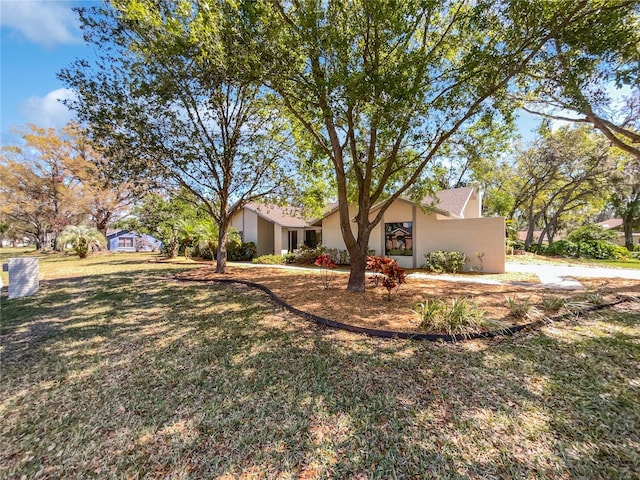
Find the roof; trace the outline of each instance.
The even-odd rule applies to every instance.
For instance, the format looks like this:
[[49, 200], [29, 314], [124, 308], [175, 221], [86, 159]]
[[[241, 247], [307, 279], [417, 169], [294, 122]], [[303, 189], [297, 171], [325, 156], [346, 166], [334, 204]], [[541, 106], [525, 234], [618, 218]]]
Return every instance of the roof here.
[[284, 227], [293, 228], [302, 228], [310, 226], [309, 222], [302, 217], [303, 213], [301, 208], [288, 206], [284, 207], [272, 204], [251, 203], [247, 203], [244, 207], [271, 222], [276, 223]]
[[605, 229], [614, 229], [622, 226], [623, 224], [623, 219], [613, 218], [600, 222], [596, 223], [596, 225], [598, 225], [604, 228]]
[[464, 210], [475, 189], [471, 186], [465, 187], [443, 190], [437, 192], [435, 198], [431, 196], [425, 196], [421, 202], [423, 206], [428, 206], [432, 205], [443, 211], [448, 212], [451, 216], [459, 218], [463, 216]]
[[[456, 218], [462, 218], [464, 210], [469, 200], [474, 193], [476, 187], [462, 187], [460, 188], [443, 190], [436, 193], [435, 198], [431, 196], [425, 196], [421, 202], [422, 206], [429, 208], [435, 213]], [[311, 225], [320, 225], [322, 220], [338, 210], [338, 203], [331, 203], [330, 207], [323, 217], [311, 221]], [[372, 212], [379, 208], [383, 204], [381, 202], [371, 208]], [[414, 203], [405, 197], [402, 197], [398, 200]]]

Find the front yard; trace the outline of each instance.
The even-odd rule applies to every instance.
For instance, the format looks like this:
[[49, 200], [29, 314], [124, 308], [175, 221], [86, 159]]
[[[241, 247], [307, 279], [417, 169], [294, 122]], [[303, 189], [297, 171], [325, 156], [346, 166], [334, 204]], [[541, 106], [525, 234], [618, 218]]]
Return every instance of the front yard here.
[[276, 308], [264, 295], [246, 287], [177, 282], [173, 276], [194, 266], [157, 263], [145, 255], [93, 257], [86, 268], [70, 257], [51, 256], [41, 261], [45, 279], [37, 296], [13, 300], [2, 297], [0, 412], [0, 478], [36, 477], [53, 478], [444, 478], [635, 478], [640, 471], [640, 332], [638, 303], [626, 303], [610, 310], [560, 322], [513, 337], [451, 344], [376, 339], [318, 327]]

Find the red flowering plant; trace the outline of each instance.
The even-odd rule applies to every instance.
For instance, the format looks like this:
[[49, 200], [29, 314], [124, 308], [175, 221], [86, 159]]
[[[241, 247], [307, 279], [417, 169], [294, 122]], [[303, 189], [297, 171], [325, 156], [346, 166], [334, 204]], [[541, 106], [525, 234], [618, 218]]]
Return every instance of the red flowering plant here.
[[314, 263], [321, 268], [321, 278], [323, 286], [326, 290], [329, 288], [333, 275], [332, 270], [336, 268], [336, 264], [330, 257], [328, 254], [324, 254], [317, 257]]
[[376, 288], [380, 285], [387, 290], [387, 300], [391, 300], [392, 293], [397, 293], [401, 284], [406, 283], [406, 273], [403, 269], [399, 267], [396, 260], [386, 257], [368, 256], [366, 269], [377, 273], [369, 279]]

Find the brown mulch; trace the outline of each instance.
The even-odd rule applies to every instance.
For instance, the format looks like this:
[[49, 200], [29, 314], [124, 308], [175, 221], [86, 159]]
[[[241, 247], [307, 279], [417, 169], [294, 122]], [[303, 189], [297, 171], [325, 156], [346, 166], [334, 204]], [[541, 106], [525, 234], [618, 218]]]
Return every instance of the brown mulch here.
[[[414, 333], [420, 332], [418, 316], [411, 310], [417, 302], [438, 298], [449, 301], [455, 297], [466, 297], [487, 313], [487, 317], [501, 322], [506, 326], [528, 323], [544, 316], [541, 305], [542, 298], [555, 296], [578, 301], [583, 300], [587, 294], [597, 292], [601, 302], [613, 302], [621, 295], [640, 296], [640, 281], [616, 279], [580, 279], [588, 291], [548, 290], [537, 284], [526, 286], [513, 284], [495, 285], [468, 282], [410, 277], [388, 301], [386, 291], [381, 287], [375, 288], [368, 285], [364, 294], [346, 291], [348, 274], [344, 272], [334, 272], [329, 289], [323, 287], [320, 270], [312, 271], [271, 267], [229, 266], [225, 275], [215, 273], [213, 265], [182, 273], [179, 278], [206, 281], [221, 279], [231, 280], [238, 279], [262, 284], [287, 303], [301, 310], [335, 321], [370, 328]], [[520, 299], [528, 298], [541, 312], [532, 318], [517, 319], [510, 316], [506, 298], [515, 296]]]

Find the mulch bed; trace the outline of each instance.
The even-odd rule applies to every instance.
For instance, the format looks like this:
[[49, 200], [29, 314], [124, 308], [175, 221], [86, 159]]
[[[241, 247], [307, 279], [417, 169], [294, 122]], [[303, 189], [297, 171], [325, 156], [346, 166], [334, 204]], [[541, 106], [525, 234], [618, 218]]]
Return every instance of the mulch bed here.
[[[438, 298], [449, 301], [455, 297], [466, 297], [474, 302], [485, 312], [487, 317], [502, 322], [505, 327], [529, 323], [545, 316], [540, 305], [543, 298], [555, 296], [577, 301], [584, 300], [586, 295], [596, 293], [601, 303], [613, 302], [623, 295], [640, 296], [640, 281], [613, 279], [580, 279], [587, 289], [587, 294], [583, 291], [550, 290], [534, 284], [530, 286], [508, 284], [504, 285], [491, 285], [458, 281], [440, 280], [436, 277], [428, 278], [417, 278], [409, 276], [406, 283], [387, 301], [386, 289], [368, 286], [364, 294], [346, 291], [348, 274], [336, 271], [327, 290], [323, 286], [319, 270], [311, 271], [270, 267], [229, 266], [226, 274], [216, 274], [212, 265], [180, 274], [180, 279], [203, 281], [239, 279], [264, 285], [285, 302], [300, 310], [334, 321], [366, 328], [413, 333], [425, 333], [419, 327], [419, 317], [411, 310], [417, 302]], [[529, 298], [531, 303], [537, 306], [540, 312], [537, 316], [519, 319], [510, 316], [506, 297], [515, 297], [522, 299]]]

